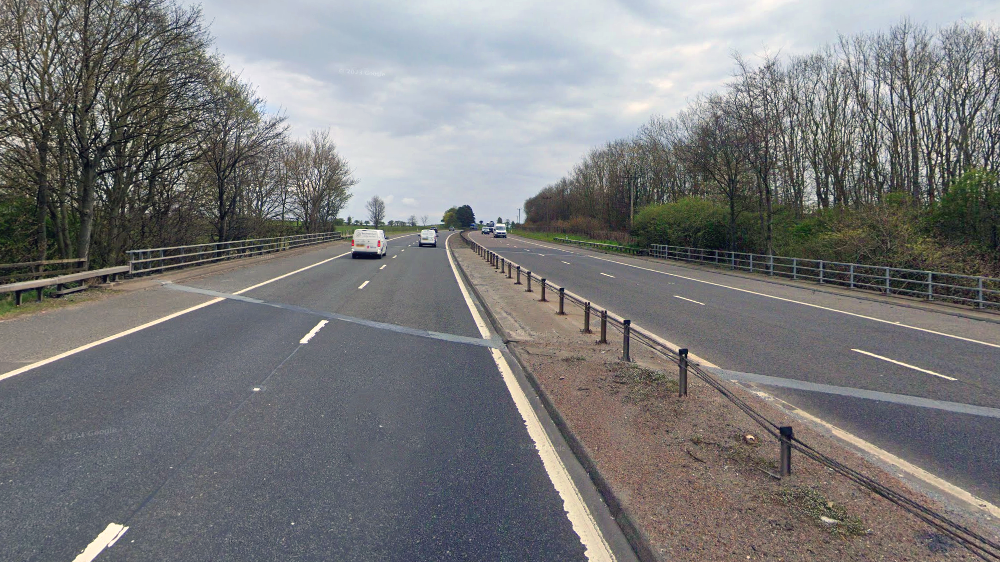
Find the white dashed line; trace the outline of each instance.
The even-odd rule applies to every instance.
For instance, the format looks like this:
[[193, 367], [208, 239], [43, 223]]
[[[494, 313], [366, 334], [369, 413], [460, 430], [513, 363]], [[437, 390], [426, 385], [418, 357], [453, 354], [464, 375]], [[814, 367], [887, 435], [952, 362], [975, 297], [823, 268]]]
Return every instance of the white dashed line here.
[[370, 281], [366, 280], [365, 282], [361, 284], [358, 288], [360, 290], [362, 289], [369, 284]]
[[130, 528], [119, 524], [111, 523], [108, 527], [97, 536], [72, 562], [91, 562], [105, 549], [112, 546]]
[[561, 259], [562, 263], [563, 263], [567, 265], [571, 265], [570, 262], [562, 261]]
[[384, 269], [386, 266], [387, 265], [383, 265], [378, 269], [380, 270]]
[[397, 255], [393, 255], [392, 258], [392, 259], [396, 259]]
[[858, 349], [852, 349], [852, 351], [888, 362], [901, 366], [948, 380], [955, 381], [958, 379], [944, 375], [928, 370], [905, 363], [872, 353]]
[[678, 295], [674, 295], [674, 297], [683, 300], [704, 306], [704, 303], [683, 297]]
[[611, 278], [615, 278], [615, 276], [611, 275], [601, 272], [600, 275], [605, 276]]
[[306, 344], [329, 322], [326, 320], [322, 320], [309, 332], [300, 340], [299, 344]]

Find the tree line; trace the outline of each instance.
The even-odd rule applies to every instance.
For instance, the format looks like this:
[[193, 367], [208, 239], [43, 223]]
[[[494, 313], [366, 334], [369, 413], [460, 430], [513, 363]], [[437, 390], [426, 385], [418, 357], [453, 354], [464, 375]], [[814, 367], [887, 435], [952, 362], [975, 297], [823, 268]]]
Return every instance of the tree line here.
[[728, 248], [772, 253], [775, 245], [775, 225], [820, 217], [827, 226], [845, 216], [875, 213], [875, 209], [903, 209], [937, 234], [1000, 255], [1000, 194], [996, 175], [1000, 167], [1000, 34], [996, 28], [977, 23], [960, 22], [936, 30], [904, 20], [886, 31], [847, 36], [810, 54], [790, 56], [769, 53], [752, 59], [735, 52], [733, 77], [722, 90], [701, 95], [673, 117], [654, 116], [633, 135], [594, 149], [566, 175], [525, 202], [528, 224], [633, 232], [640, 210], [651, 205], [673, 204], [691, 196], [710, 202], [726, 223], [716, 245]]
[[61, 258], [83, 258], [94, 264], [120, 263], [129, 249], [237, 239], [247, 237], [317, 231], [329, 228], [350, 197], [355, 178], [327, 132], [313, 132], [308, 140], [289, 139], [285, 115], [269, 112], [264, 99], [218, 56], [199, 7], [185, 7], [171, 0], [0, 0], [0, 263]]

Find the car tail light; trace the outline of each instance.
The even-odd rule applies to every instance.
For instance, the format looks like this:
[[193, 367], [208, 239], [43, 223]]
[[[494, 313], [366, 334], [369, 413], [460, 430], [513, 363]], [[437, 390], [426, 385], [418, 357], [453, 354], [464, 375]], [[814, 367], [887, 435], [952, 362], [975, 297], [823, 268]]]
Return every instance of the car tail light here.
[[355, 242], [352, 238], [352, 240], [351, 243], [353, 248], [355, 246]]
[[377, 243], [377, 247], [381, 247], [381, 242], [380, 239]]

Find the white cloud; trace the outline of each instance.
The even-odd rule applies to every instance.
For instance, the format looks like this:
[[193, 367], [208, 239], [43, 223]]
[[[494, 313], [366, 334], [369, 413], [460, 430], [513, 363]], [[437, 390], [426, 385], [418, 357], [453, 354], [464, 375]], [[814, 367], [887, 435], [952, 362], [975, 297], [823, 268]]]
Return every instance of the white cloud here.
[[[478, 216], [515, 216], [525, 199], [567, 172], [593, 146], [634, 132], [652, 113], [673, 114], [697, 94], [722, 86], [732, 74], [731, 51], [798, 53], [812, 51], [844, 34], [888, 28], [905, 16], [934, 27], [960, 19], [994, 21], [1000, 16], [1000, 4], [976, 0], [871, 2], [867, 0], [706, 0], [701, 2], [642, 0], [580, 2], [576, 0], [465, 2], [441, 0], [340, 2], [286, 0], [280, 4], [237, 0], [204, 0], [202, 8], [230, 65], [256, 84], [271, 106], [285, 109], [294, 136], [305, 137], [311, 129], [327, 129], [360, 180], [344, 213], [362, 217], [364, 204], [374, 193], [384, 196], [391, 220], [426, 214], [436, 218], [453, 205], [470, 204]], [[402, 197], [398, 204], [389, 203], [393, 193]]]

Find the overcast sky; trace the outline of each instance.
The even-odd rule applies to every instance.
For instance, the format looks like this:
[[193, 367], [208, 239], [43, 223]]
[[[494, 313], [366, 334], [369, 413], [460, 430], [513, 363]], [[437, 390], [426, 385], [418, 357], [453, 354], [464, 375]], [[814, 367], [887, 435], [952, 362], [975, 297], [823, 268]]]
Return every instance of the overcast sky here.
[[478, 219], [515, 218], [525, 199], [564, 175], [591, 147], [631, 134], [654, 113], [672, 115], [699, 93], [718, 89], [732, 76], [732, 52], [808, 53], [844, 34], [886, 29], [904, 17], [934, 27], [961, 20], [995, 23], [1000, 17], [1000, 2], [963, 0], [883, 1], [859, 0], [742, 0], [502, 1], [264, 0], [204, 0], [202, 7], [228, 65], [256, 86], [272, 108], [286, 113], [293, 137], [305, 138], [312, 129], [329, 129], [340, 153], [348, 159], [359, 182], [342, 216], [364, 217], [364, 203], [375, 193], [387, 201], [387, 220], [427, 215], [437, 222], [448, 207], [470, 203]]

